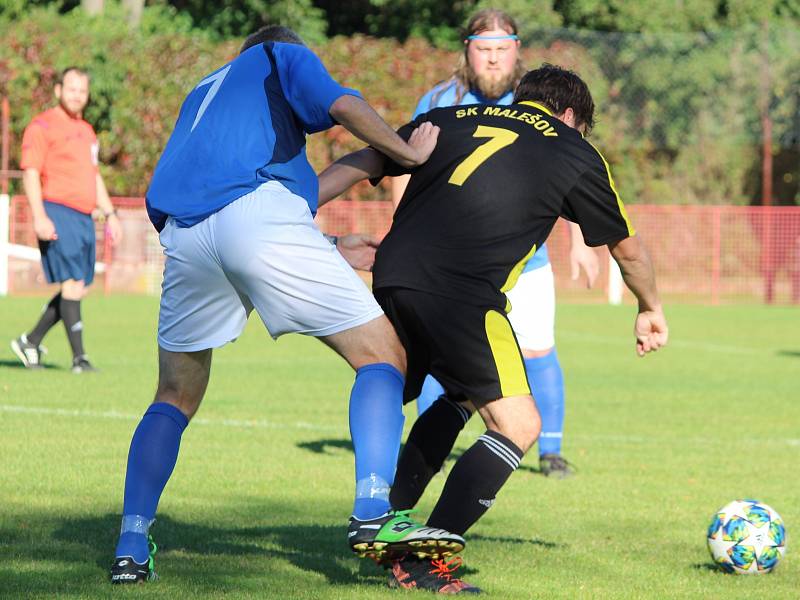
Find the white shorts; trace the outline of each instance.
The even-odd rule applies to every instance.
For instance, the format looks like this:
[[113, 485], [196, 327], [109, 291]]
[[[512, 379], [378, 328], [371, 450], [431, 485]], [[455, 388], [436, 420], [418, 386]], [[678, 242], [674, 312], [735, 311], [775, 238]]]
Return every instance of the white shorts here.
[[511, 304], [512, 309], [508, 316], [520, 347], [524, 350], [547, 350], [555, 345], [554, 331], [555, 317], [555, 293], [552, 267], [549, 263], [544, 266], [521, 274], [515, 286], [506, 294]]
[[158, 344], [172, 352], [190, 352], [219, 347], [235, 339], [241, 334], [251, 310], [255, 308], [273, 339], [290, 332], [326, 337], [378, 318], [383, 312], [363, 282], [334, 247], [323, 236], [314, 222], [307, 203], [273, 180], [242, 197], [190, 228], [178, 228], [170, 218], [159, 237], [166, 257], [158, 329]]

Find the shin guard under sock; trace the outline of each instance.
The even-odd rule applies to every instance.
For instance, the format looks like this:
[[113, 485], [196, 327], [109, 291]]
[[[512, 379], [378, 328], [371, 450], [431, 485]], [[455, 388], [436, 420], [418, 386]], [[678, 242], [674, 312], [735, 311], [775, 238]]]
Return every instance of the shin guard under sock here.
[[406, 510], [415, 506], [433, 476], [439, 471], [450, 453], [457, 438], [470, 416], [470, 412], [462, 406], [442, 396], [431, 405], [424, 413], [419, 416], [412, 429], [398, 461], [397, 473], [390, 497], [392, 507], [398, 510]]
[[492, 506], [498, 492], [519, 464], [524, 454], [512, 441], [497, 432], [487, 431], [457, 461], [449, 475], [439, 500], [433, 510], [427, 524], [432, 527], [441, 528], [461, 536]]

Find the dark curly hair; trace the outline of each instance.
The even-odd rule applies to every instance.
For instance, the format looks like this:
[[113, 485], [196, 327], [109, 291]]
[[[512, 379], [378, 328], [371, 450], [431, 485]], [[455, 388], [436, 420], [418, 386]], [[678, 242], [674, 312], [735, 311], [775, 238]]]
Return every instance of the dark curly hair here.
[[545, 62], [542, 66], [525, 74], [516, 89], [514, 99], [515, 103], [523, 101], [537, 101], [558, 115], [562, 114], [567, 108], [572, 108], [574, 112], [577, 126], [584, 125], [587, 135], [594, 126], [594, 110], [595, 106], [590, 92], [585, 82], [575, 72]]

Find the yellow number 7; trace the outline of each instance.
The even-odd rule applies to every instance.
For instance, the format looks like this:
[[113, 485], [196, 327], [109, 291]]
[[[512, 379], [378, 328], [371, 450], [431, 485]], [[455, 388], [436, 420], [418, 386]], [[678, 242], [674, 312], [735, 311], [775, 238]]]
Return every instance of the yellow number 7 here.
[[466, 158], [456, 167], [448, 182], [457, 186], [461, 186], [472, 173], [484, 162], [495, 153], [501, 149], [513, 143], [519, 137], [518, 133], [502, 128], [479, 125], [473, 135], [476, 138], [492, 138], [479, 146]]

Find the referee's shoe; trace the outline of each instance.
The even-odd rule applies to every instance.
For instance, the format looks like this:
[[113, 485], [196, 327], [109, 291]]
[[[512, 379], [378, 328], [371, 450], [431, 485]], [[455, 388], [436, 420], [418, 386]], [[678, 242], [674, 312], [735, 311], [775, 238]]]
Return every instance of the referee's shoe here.
[[348, 542], [352, 551], [361, 557], [371, 558], [377, 562], [384, 562], [408, 554], [423, 558], [435, 559], [450, 556], [463, 550], [465, 542], [463, 537], [438, 528], [430, 527], [419, 523], [408, 517], [412, 510], [391, 511], [377, 518], [364, 521], [351, 517], [348, 529]]
[[42, 355], [47, 353], [46, 347], [40, 345], [36, 345], [28, 341], [26, 334], [22, 334], [17, 338], [11, 341], [10, 345], [12, 350], [24, 365], [27, 369], [35, 369], [42, 368]]

